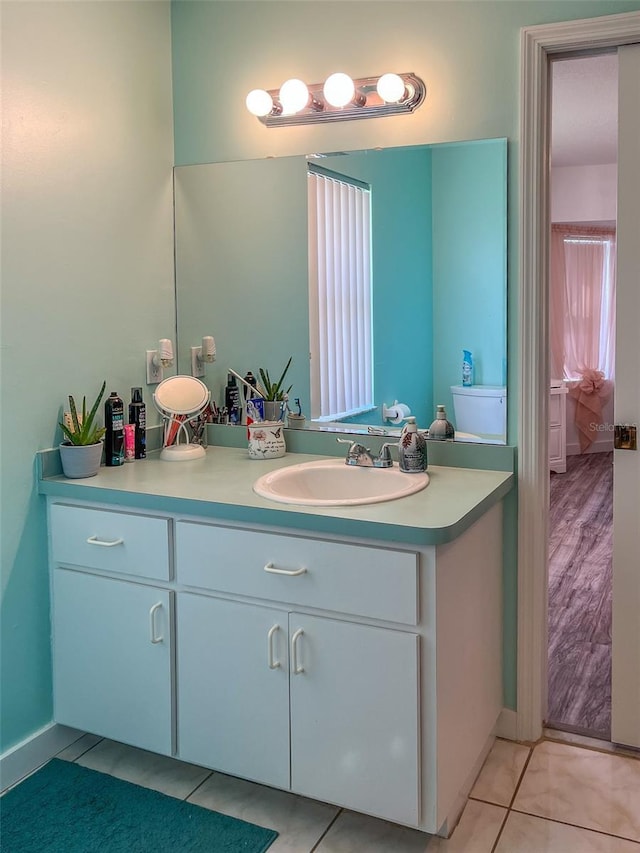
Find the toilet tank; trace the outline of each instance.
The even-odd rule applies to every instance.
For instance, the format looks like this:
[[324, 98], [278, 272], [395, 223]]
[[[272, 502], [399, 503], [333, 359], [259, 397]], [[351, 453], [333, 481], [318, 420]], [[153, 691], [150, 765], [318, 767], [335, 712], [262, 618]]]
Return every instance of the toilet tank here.
[[468, 433], [506, 437], [506, 386], [477, 385], [469, 386], [456, 385], [451, 387], [453, 398], [455, 428], [459, 431]]

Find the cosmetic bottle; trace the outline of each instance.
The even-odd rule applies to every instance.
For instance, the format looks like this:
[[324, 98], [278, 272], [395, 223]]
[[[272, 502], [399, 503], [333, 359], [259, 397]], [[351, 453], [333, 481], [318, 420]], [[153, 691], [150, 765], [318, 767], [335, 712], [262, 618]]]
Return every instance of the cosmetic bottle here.
[[472, 353], [467, 350], [463, 350], [462, 375], [462, 386], [468, 387], [473, 385], [473, 362]]
[[146, 458], [146, 406], [143, 400], [142, 393], [142, 388], [134, 386], [131, 390], [131, 400], [128, 411], [129, 417], [129, 423], [135, 425], [135, 450], [134, 455], [135, 459], [142, 459]]
[[[257, 387], [257, 379], [251, 371], [248, 371], [244, 377], [244, 381], [254, 389], [258, 388]], [[243, 389], [243, 395], [246, 401], [247, 399], [251, 399], [257, 396], [257, 392], [252, 391], [245, 385]]]
[[112, 391], [104, 406], [105, 422], [105, 465], [110, 467], [123, 465], [124, 461], [124, 403], [115, 391]]
[[131, 423], [126, 423], [124, 426], [124, 459], [125, 463], [135, 462], [135, 424]]
[[429, 438], [439, 440], [453, 440], [455, 436], [455, 431], [453, 425], [448, 421], [444, 405], [437, 405], [436, 418], [429, 427]]
[[228, 410], [230, 424], [237, 424], [240, 422], [242, 409], [241, 408], [239, 387], [237, 387], [236, 380], [233, 374], [228, 374], [228, 378], [227, 385], [225, 389], [225, 405]]
[[426, 440], [423, 434], [418, 431], [415, 417], [409, 415], [401, 432], [400, 439], [398, 446], [398, 452], [399, 466], [400, 470], [406, 473], [415, 473], [427, 471], [427, 451]]

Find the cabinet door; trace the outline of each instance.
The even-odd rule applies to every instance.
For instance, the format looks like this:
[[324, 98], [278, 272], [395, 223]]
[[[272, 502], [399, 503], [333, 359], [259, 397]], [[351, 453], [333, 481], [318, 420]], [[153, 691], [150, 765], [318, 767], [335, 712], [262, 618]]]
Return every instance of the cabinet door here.
[[53, 635], [55, 720], [61, 723], [168, 756], [172, 752], [171, 678], [171, 628], [170, 593], [166, 590], [57, 568], [53, 572]]
[[180, 592], [177, 603], [178, 728], [178, 755], [183, 760], [202, 764], [217, 770], [283, 788], [289, 788], [289, 711], [287, 613], [274, 609]]
[[295, 792], [410, 825], [419, 823], [419, 764], [418, 635], [410, 633], [292, 613], [290, 617], [291, 699], [291, 787]]

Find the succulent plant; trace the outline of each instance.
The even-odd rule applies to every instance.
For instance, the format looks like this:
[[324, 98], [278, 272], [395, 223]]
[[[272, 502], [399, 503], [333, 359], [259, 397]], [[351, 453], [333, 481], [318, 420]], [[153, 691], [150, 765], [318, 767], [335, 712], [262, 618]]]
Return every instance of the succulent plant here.
[[259, 371], [262, 383], [262, 390], [264, 391], [265, 399], [269, 401], [282, 401], [292, 388], [291, 384], [286, 390], [282, 389], [282, 384], [292, 361], [292, 355], [288, 361], [279, 379], [275, 384], [271, 382], [268, 370], [260, 368]]
[[105, 433], [105, 428], [95, 425], [95, 418], [106, 388], [106, 379], [89, 413], [87, 415], [86, 402], [86, 397], [83, 397], [81, 415], [78, 413], [74, 397], [69, 394], [70, 423], [59, 422], [68, 444], [79, 446], [95, 444], [99, 442]]

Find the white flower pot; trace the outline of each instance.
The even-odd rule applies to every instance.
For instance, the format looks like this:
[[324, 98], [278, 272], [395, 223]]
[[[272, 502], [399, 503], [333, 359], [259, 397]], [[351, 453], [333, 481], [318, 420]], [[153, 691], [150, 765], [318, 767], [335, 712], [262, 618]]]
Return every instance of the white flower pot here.
[[100, 465], [102, 456], [103, 442], [101, 441], [95, 444], [87, 445], [74, 445], [67, 443], [62, 443], [59, 447], [62, 466], [64, 475], [68, 478], [78, 479], [91, 477], [97, 475]]

